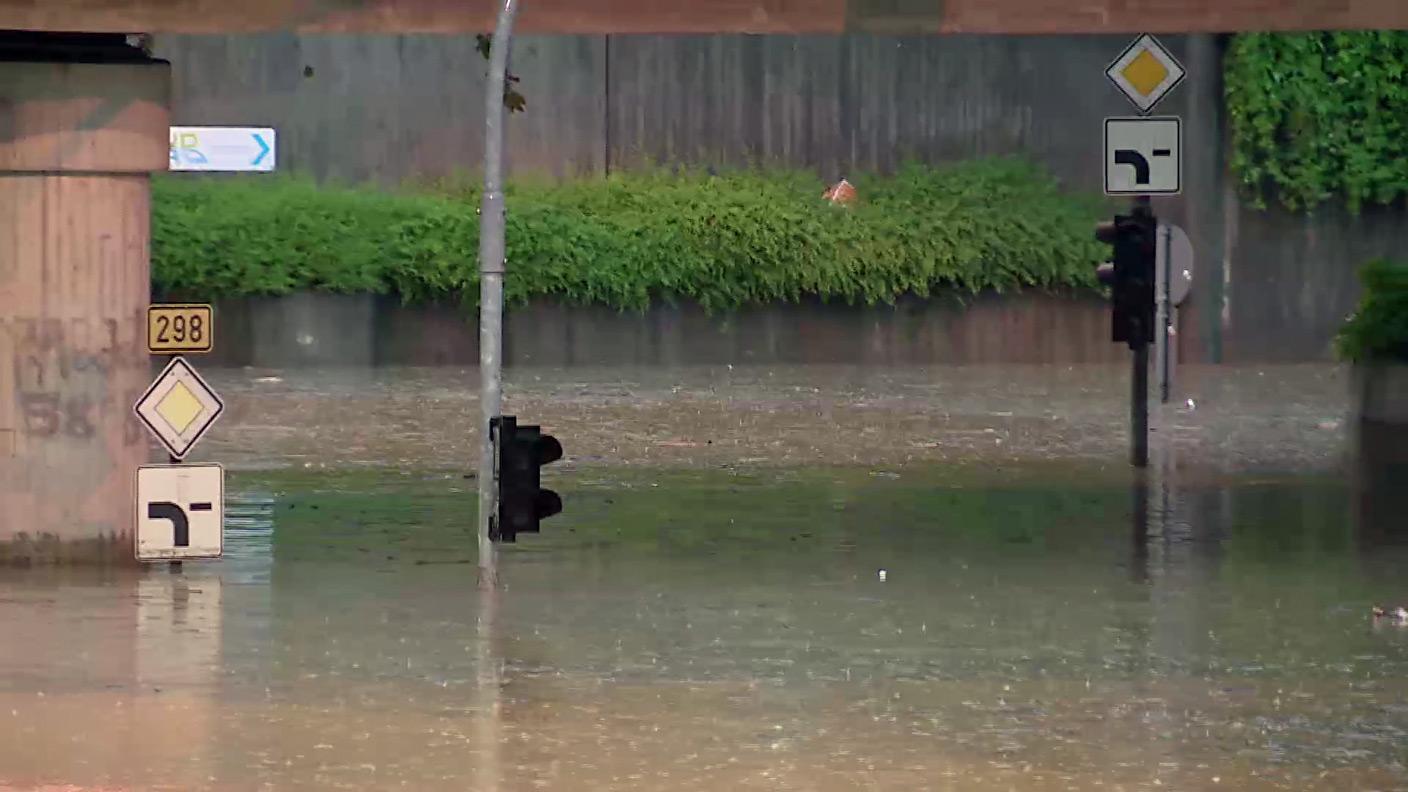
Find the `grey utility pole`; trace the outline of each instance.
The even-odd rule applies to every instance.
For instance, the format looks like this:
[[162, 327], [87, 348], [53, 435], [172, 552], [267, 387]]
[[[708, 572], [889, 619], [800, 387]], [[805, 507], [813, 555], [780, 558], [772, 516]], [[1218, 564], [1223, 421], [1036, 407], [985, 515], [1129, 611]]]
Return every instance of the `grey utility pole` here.
[[504, 0], [492, 40], [485, 104], [485, 178], [480, 221], [480, 287], [481, 456], [478, 476], [479, 486], [478, 542], [480, 588], [493, 589], [497, 584], [496, 548], [490, 538], [490, 522], [496, 508], [494, 445], [490, 427], [492, 420], [500, 414], [502, 394], [502, 349], [503, 281], [505, 266], [505, 206], [503, 190], [504, 94], [508, 56], [518, 0]]

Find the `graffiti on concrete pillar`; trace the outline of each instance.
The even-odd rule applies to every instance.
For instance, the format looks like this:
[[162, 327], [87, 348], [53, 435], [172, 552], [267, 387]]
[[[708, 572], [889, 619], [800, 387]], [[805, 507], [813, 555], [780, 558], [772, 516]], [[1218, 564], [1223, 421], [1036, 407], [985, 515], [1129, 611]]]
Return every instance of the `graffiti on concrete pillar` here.
[[[122, 406], [110, 403], [111, 377], [137, 357], [134, 338], [123, 340], [119, 319], [33, 317], [0, 317], [0, 334], [12, 356], [12, 394], [0, 394], [0, 398], [11, 398], [18, 430], [30, 439], [64, 438], [86, 441], [96, 436], [102, 413]], [[141, 442], [140, 429], [128, 415], [122, 441], [128, 445]], [[135, 337], [136, 322], [130, 322], [128, 334]]]
[[88, 439], [94, 436], [93, 405], [89, 397], [82, 395], [65, 398], [58, 392], [41, 392], [19, 391], [17, 395], [25, 434], [32, 437], [49, 438], [60, 434], [77, 439]]
[[19, 390], [16, 395], [22, 418], [22, 430], [26, 436], [46, 438], [59, 434], [61, 426], [60, 400], [57, 393], [48, 393]]

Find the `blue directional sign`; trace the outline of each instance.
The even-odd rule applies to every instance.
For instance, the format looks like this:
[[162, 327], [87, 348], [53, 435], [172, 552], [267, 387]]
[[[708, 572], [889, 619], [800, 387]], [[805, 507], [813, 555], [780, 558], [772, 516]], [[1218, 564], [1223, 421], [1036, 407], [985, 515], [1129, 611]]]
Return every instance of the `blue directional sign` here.
[[170, 171], [239, 172], [274, 172], [276, 165], [276, 131], [271, 128], [237, 127], [170, 127]]

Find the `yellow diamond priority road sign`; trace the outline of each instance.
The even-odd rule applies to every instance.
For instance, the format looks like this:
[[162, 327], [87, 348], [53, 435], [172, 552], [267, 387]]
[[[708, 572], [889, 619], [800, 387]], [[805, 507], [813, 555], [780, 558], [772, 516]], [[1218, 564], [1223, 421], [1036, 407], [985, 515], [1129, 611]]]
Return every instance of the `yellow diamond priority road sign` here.
[[1146, 114], [1181, 82], [1186, 74], [1185, 68], [1153, 37], [1146, 34], [1137, 39], [1106, 71], [1106, 75], [1136, 107], [1142, 113]]
[[224, 404], [215, 393], [182, 357], [175, 357], [168, 365], [134, 407], [137, 416], [164, 445], [172, 457], [182, 460], [201, 438], [224, 410]]

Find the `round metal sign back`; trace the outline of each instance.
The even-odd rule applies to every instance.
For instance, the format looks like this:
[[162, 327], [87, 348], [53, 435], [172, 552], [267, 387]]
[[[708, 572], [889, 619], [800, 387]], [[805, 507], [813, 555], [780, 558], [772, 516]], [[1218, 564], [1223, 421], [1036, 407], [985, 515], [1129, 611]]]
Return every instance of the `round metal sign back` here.
[[[1183, 229], [1175, 225], [1165, 225], [1169, 232], [1167, 256], [1159, 258], [1160, 263], [1167, 261], [1172, 270], [1168, 281], [1171, 303], [1180, 306], [1188, 297], [1191, 290], [1194, 267], [1194, 253], [1190, 238]], [[1156, 276], [1162, 281], [1164, 272], [1160, 271]]]

